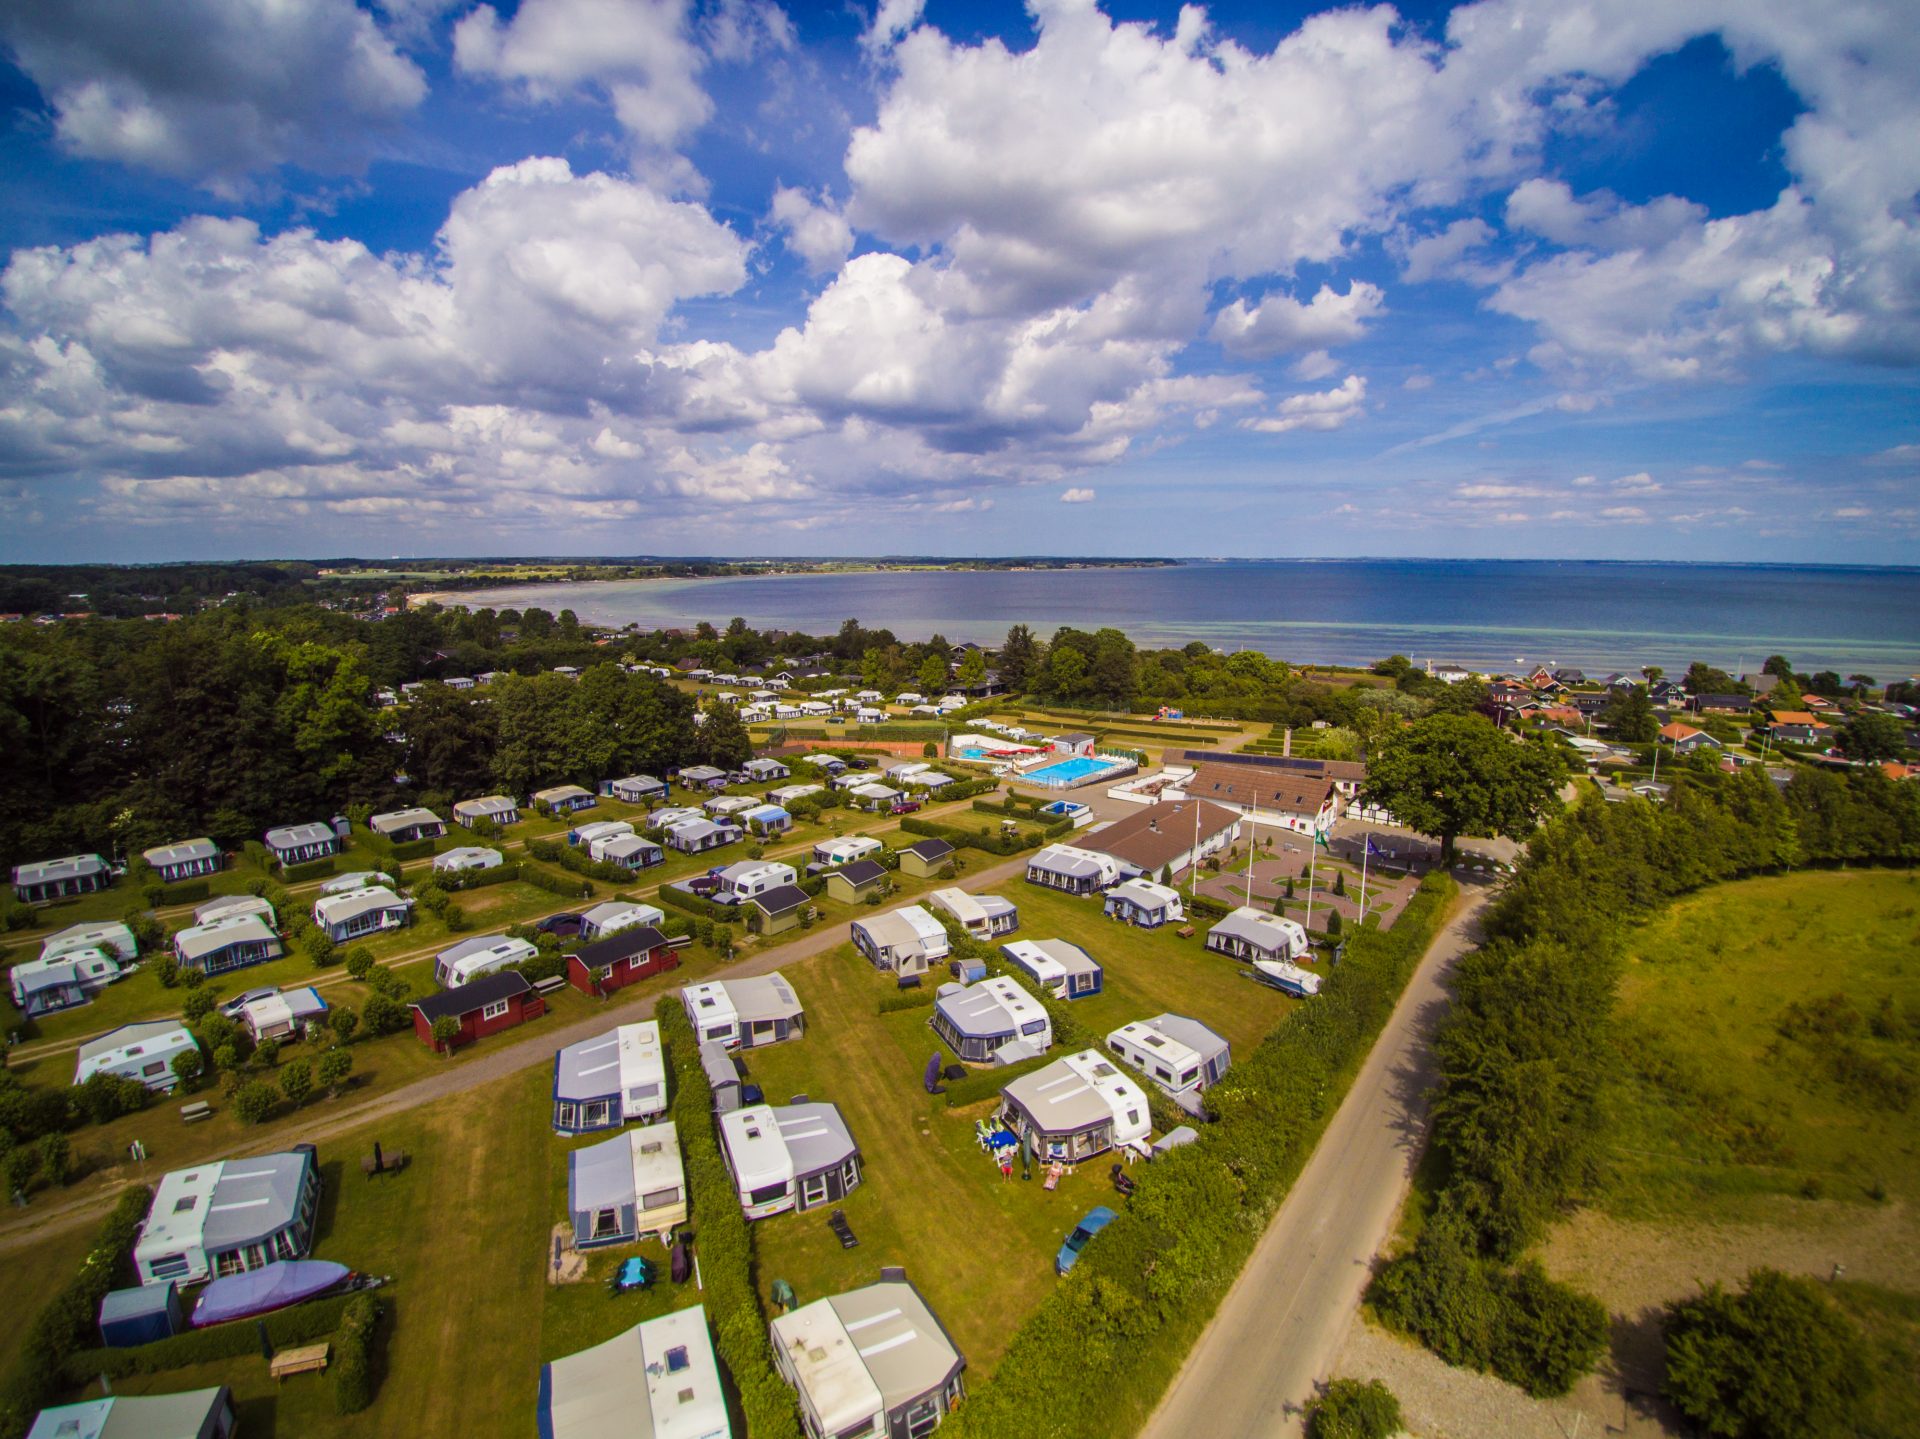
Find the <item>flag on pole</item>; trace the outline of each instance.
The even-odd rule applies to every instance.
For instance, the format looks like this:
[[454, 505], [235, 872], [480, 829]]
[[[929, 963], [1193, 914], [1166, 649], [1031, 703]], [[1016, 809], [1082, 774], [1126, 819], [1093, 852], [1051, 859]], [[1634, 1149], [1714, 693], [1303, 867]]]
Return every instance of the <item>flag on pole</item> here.
[[1387, 852], [1376, 843], [1372, 835], [1368, 834], [1365, 841], [1365, 853], [1369, 855], [1380, 855], [1385, 856]]

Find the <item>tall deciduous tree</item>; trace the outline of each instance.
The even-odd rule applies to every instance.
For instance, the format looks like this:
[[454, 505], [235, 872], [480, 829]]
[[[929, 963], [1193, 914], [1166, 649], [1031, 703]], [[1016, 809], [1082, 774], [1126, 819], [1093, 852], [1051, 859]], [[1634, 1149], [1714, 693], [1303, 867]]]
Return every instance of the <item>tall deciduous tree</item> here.
[[1626, 689], [1614, 689], [1596, 717], [1596, 721], [1617, 739], [1631, 743], [1649, 743], [1658, 735], [1659, 721], [1645, 686], [1635, 685]]
[[1555, 792], [1561, 776], [1556, 760], [1542, 747], [1516, 744], [1478, 715], [1435, 714], [1419, 721], [1386, 742], [1370, 760], [1365, 798], [1391, 811], [1402, 823], [1442, 841], [1442, 862], [1450, 864], [1459, 835], [1526, 837], [1544, 814], [1558, 807]]
[[997, 666], [1002, 680], [1011, 692], [1023, 692], [1030, 687], [1037, 668], [1042, 659], [1041, 648], [1027, 624], [1016, 624], [1010, 627], [999, 653]]

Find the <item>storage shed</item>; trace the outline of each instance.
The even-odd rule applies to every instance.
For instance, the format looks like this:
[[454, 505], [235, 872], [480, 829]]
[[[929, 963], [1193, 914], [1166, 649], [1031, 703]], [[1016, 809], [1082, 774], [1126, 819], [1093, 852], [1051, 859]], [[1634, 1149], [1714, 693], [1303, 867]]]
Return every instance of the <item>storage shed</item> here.
[[110, 1291], [102, 1299], [98, 1315], [98, 1326], [103, 1346], [111, 1348], [135, 1347], [169, 1337], [181, 1331], [184, 1323], [177, 1285], [170, 1280]]

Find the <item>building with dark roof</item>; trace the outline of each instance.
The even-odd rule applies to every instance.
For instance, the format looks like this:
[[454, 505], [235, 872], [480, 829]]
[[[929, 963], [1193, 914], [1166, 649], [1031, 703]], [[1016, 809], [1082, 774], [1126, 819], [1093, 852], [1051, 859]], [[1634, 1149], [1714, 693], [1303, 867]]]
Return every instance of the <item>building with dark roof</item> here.
[[416, 1036], [431, 1047], [437, 1047], [432, 1031], [435, 1020], [448, 1016], [456, 1020], [459, 1028], [447, 1047], [455, 1048], [509, 1028], [545, 1013], [544, 1001], [518, 971], [508, 970], [487, 974], [457, 988], [411, 1002]]

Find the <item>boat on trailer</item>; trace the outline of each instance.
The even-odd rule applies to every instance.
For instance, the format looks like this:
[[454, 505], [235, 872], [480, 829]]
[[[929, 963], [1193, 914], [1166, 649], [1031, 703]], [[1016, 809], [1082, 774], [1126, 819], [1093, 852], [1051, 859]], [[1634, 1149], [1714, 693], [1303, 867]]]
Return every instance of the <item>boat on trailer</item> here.
[[1253, 961], [1250, 978], [1298, 998], [1312, 997], [1318, 994], [1322, 981], [1318, 974], [1286, 961], [1258, 959]]
[[190, 1320], [192, 1327], [199, 1328], [270, 1313], [325, 1294], [376, 1287], [385, 1281], [378, 1277], [356, 1274], [336, 1262], [315, 1260], [291, 1260], [272, 1263], [257, 1269], [214, 1279], [201, 1291]]

